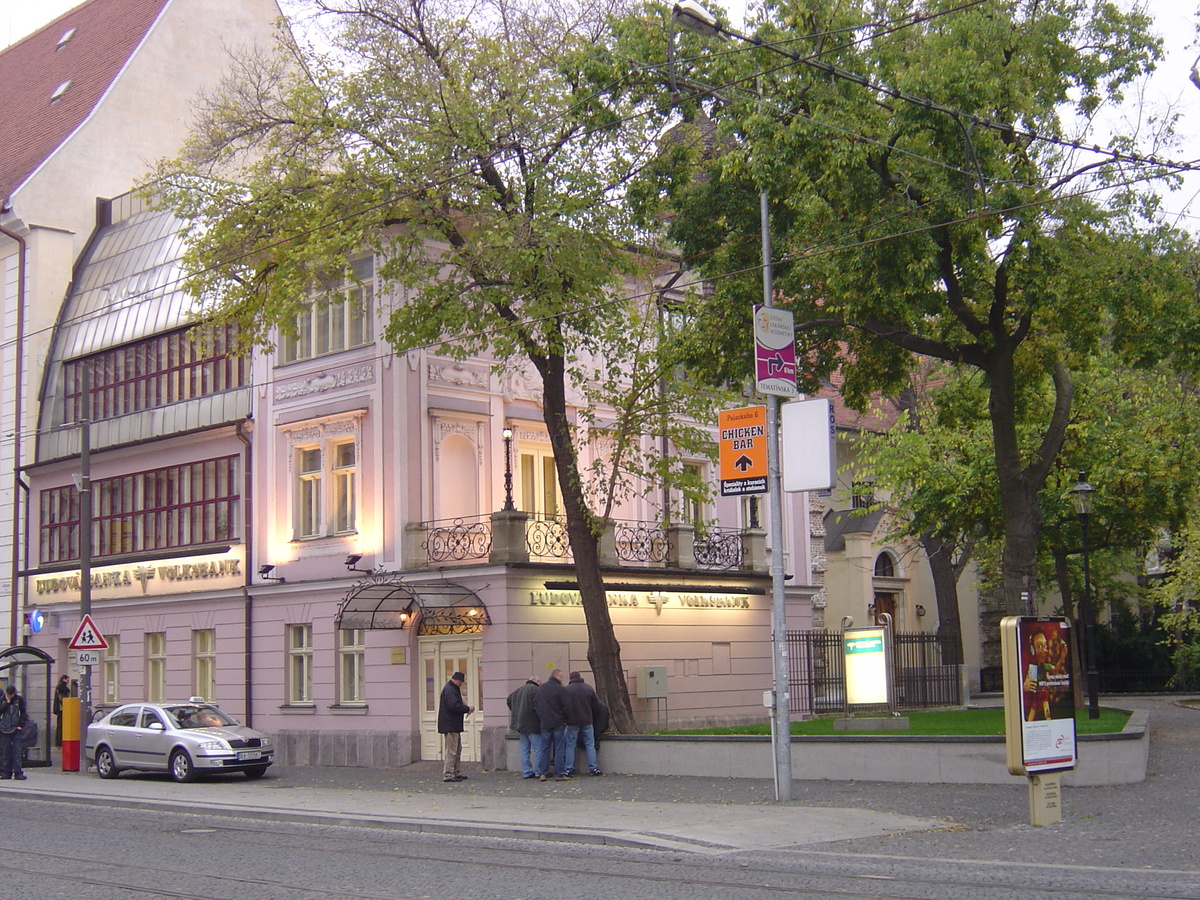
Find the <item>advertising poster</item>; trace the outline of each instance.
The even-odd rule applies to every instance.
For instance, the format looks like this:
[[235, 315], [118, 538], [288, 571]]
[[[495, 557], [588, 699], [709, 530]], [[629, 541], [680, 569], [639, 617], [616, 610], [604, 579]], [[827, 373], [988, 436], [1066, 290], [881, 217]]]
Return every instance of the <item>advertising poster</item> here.
[[1018, 659], [1022, 764], [1028, 774], [1073, 768], [1077, 762], [1074, 694], [1072, 680], [1072, 636], [1069, 622], [1062, 618], [1034, 618], [1022, 617], [1016, 620], [1015, 642]]

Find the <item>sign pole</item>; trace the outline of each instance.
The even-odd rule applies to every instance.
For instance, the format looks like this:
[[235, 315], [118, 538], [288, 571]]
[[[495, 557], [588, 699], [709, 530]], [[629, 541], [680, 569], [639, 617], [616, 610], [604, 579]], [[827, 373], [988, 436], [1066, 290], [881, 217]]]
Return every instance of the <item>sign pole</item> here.
[[[772, 736], [775, 766], [776, 801], [790, 801], [792, 797], [792, 778], [785, 594], [784, 587], [782, 504], [779, 434], [779, 399], [773, 392], [767, 395], [767, 436], [770, 555], [770, 570], [772, 585], [772, 625], [774, 701], [772, 715]], [[769, 220], [769, 197], [764, 189], [760, 194], [760, 214], [762, 238], [763, 284], [763, 307], [770, 308], [773, 304], [773, 270]]]
[[[80, 409], [81, 415], [79, 492], [80, 496], [80, 611], [82, 619], [90, 619], [91, 607], [91, 582], [93, 506], [90, 473], [91, 368], [88, 363], [81, 367], [81, 388]], [[79, 677], [79, 738], [84, 739], [91, 715], [91, 666], [81, 666]]]

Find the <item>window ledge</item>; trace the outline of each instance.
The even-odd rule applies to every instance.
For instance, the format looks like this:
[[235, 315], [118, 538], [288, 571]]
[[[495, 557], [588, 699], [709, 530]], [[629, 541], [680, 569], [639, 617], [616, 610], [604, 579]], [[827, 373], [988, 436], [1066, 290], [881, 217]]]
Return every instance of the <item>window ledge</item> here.
[[316, 711], [315, 704], [310, 704], [302, 705], [299, 704], [295, 705], [282, 705], [277, 708], [282, 714], [295, 715], [314, 715]]
[[334, 715], [368, 715], [369, 709], [366, 704], [334, 704], [327, 707]]

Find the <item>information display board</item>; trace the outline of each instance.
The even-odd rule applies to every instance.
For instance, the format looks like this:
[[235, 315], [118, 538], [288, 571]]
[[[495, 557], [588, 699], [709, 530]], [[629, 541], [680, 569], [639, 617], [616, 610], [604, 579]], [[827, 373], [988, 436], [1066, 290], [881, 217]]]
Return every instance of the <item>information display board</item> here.
[[1072, 675], [1072, 636], [1070, 621], [1061, 617], [1006, 617], [1001, 624], [1007, 755], [1008, 769], [1011, 774], [1024, 775], [1073, 769], [1077, 763], [1074, 690]]

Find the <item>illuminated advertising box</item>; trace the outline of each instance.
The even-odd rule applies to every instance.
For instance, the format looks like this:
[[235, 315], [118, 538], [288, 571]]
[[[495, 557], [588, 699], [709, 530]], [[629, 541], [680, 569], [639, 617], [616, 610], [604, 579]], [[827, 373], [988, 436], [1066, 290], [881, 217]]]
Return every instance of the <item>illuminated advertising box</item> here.
[[1018, 776], [1072, 769], [1077, 763], [1074, 691], [1072, 676], [1072, 636], [1070, 621], [1060, 617], [1007, 617], [1001, 622], [1007, 758], [1009, 772]]

